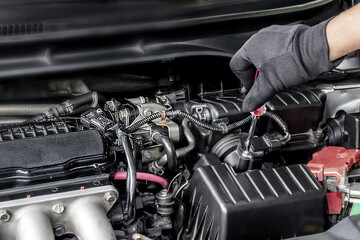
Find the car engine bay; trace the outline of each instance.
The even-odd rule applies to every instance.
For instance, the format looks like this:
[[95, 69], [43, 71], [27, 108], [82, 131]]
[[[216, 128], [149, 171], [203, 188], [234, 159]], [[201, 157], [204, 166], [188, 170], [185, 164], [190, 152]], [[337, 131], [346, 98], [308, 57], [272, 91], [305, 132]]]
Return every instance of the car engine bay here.
[[257, 125], [250, 127], [253, 115], [243, 111], [241, 85], [228, 68], [228, 58], [208, 58], [204, 60], [184, 58], [176, 61], [131, 66], [126, 68], [97, 71], [86, 74], [67, 75], [60, 78], [45, 78], [0, 83], [0, 222], [0, 238], [45, 240], [54, 239], [283, 239], [324, 232], [347, 217], [360, 213], [359, 175], [360, 145], [359, 75], [355, 68], [347, 69], [346, 62], [333, 71], [322, 76], [320, 80], [279, 94], [266, 104], [266, 112], [257, 118]]

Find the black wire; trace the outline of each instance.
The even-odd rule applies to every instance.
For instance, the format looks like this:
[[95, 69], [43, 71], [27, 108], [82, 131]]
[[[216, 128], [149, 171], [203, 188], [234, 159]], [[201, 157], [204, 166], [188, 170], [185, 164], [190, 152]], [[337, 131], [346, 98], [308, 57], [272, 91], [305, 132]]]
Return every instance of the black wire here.
[[136, 130], [145, 124], [151, 121], [161, 117], [161, 113], [160, 112], [156, 112], [158, 113], [155, 113], [149, 116], [144, 118], [145, 119], [140, 120], [137, 122], [136, 122], [125, 129], [126, 132], [130, 133]]
[[[222, 124], [210, 124], [203, 122], [200, 120], [187, 113], [183, 112], [179, 110], [169, 110], [165, 112], [165, 117], [177, 117], [186, 118], [193, 123], [205, 129], [215, 132], [219, 132], [225, 134], [229, 131], [239, 128], [243, 126], [247, 123], [251, 121], [251, 115], [250, 115], [242, 120], [233, 123], [228, 125], [224, 123]], [[145, 124], [153, 120], [161, 117], [161, 113], [157, 112], [139, 121], [134, 123], [125, 129], [126, 132], [130, 133], [136, 130]], [[287, 125], [279, 116], [272, 112], [265, 112], [264, 116], [268, 117], [275, 121], [280, 127], [287, 136], [289, 134]]]
[[263, 115], [267, 117], [268, 117], [274, 121], [275, 121], [285, 134], [286, 134], [290, 133], [288, 131], [288, 127], [287, 125], [279, 116], [272, 112], [267, 112]]
[[135, 164], [133, 158], [131, 144], [129, 139], [127, 135], [124, 134], [120, 136], [120, 139], [122, 143], [126, 158], [127, 162], [127, 171], [126, 186], [126, 190], [127, 196], [126, 203], [124, 211], [124, 214], [126, 214], [128, 220], [132, 219], [132, 217], [134, 213], [133, 209], [132, 209], [135, 197], [136, 185], [136, 169]]
[[[239, 128], [247, 123], [251, 121], [251, 116], [249, 116], [242, 120], [231, 124], [230, 125], [222, 124], [224, 125], [216, 124], [218, 125], [205, 123], [189, 114], [181, 111], [179, 110], [169, 110], [165, 112], [165, 116], [168, 117], [177, 117], [186, 118], [193, 123], [205, 129], [215, 132], [227, 133], [227, 131], [230, 131]], [[145, 124], [153, 120], [161, 117], [161, 113], [157, 112], [139, 121], [134, 123], [125, 129], [126, 132], [130, 133], [136, 130]]]

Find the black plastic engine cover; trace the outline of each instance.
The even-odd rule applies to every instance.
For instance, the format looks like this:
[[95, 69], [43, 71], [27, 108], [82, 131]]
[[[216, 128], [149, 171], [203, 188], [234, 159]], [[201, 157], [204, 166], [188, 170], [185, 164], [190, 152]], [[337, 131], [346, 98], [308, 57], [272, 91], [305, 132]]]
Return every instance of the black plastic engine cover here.
[[[278, 115], [287, 123], [289, 131], [291, 134], [306, 132], [310, 129], [316, 130], [320, 121], [321, 121], [324, 109], [324, 105], [326, 98], [326, 94], [320, 90], [316, 89], [310, 90], [287, 90], [286, 92], [282, 92], [278, 94], [269, 101], [268, 101], [266, 105], [268, 109]], [[267, 127], [267, 131], [271, 131], [275, 124], [270, 122]], [[301, 114], [297, 113], [301, 112]]]
[[295, 165], [265, 170], [254, 170], [237, 174], [227, 164], [221, 164], [215, 155], [209, 154], [203, 156], [197, 165], [188, 187], [184, 194], [183, 201], [189, 205], [188, 220], [183, 237], [186, 239], [279, 239], [315, 233], [323, 231], [325, 218], [324, 195], [323, 189], [310, 172], [304, 165]]
[[104, 142], [101, 134], [95, 130], [82, 131], [63, 133], [44, 136], [30, 137], [8, 141], [0, 142], [0, 190], [20, 186], [43, 183], [45, 182], [62, 180], [84, 176], [97, 175], [105, 173], [111, 168], [112, 164], [106, 160]]
[[[310, 129], [317, 130], [319, 123], [322, 119], [322, 115], [326, 98], [326, 94], [317, 89], [311, 89], [307, 90], [290, 90], [278, 94], [266, 103], [267, 108], [278, 115], [287, 123], [289, 131], [292, 134], [308, 132]], [[184, 111], [204, 121], [214, 123], [222, 122], [231, 123], [244, 119], [250, 114], [242, 110], [243, 96], [239, 93], [232, 93], [204, 96], [200, 99], [194, 99], [173, 104], [173, 108]], [[197, 151], [204, 153], [208, 152], [213, 145], [223, 137], [223, 135], [211, 132], [195, 125], [192, 130], [197, 143]], [[271, 120], [265, 117], [260, 119], [258, 126], [261, 134], [282, 130]], [[245, 128], [250, 126], [246, 124]], [[303, 114], [298, 114], [300, 112]]]

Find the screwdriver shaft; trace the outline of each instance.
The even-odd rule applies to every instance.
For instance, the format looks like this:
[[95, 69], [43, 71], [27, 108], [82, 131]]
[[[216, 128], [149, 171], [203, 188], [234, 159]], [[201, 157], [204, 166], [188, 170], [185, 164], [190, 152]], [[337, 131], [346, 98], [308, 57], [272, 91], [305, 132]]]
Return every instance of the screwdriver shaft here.
[[250, 124], [249, 134], [246, 140], [245, 141], [245, 149], [246, 151], [250, 151], [251, 141], [254, 135], [257, 121], [258, 120], [258, 116], [254, 115], [252, 115], [251, 126]]

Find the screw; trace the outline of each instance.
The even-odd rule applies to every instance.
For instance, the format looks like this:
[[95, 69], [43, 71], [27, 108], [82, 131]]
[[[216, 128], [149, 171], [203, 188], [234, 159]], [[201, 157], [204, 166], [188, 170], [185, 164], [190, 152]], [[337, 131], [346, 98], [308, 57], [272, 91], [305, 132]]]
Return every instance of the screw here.
[[117, 194], [113, 192], [109, 192], [105, 194], [104, 197], [104, 201], [109, 204], [114, 204], [117, 200]]
[[61, 236], [65, 234], [65, 227], [61, 224], [54, 226], [54, 232], [55, 236]]
[[57, 205], [54, 205], [52, 209], [54, 213], [58, 214], [62, 214], [64, 212], [65, 208], [64, 206], [60, 204], [55, 204]]
[[0, 213], [0, 221], [3, 222], [8, 222], [10, 220], [11, 216], [9, 211], [7, 210], [2, 210]]

